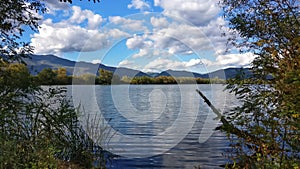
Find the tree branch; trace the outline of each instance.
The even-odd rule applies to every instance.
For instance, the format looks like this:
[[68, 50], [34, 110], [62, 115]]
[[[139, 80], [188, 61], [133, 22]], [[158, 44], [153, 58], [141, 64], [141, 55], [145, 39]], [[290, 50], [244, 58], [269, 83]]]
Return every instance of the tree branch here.
[[[246, 131], [241, 130], [234, 126], [233, 124], [226, 120], [226, 119], [214, 106], [200, 90], [196, 89], [197, 93], [203, 98], [205, 103], [207, 103], [207, 104], [220, 119], [220, 120], [222, 123], [221, 129], [231, 134], [233, 134], [240, 138], [247, 140], [247, 142], [257, 145], [260, 145], [265, 144], [265, 140], [264, 142], [262, 139], [250, 134]], [[277, 150], [280, 150], [280, 148], [276, 143], [273, 148]]]

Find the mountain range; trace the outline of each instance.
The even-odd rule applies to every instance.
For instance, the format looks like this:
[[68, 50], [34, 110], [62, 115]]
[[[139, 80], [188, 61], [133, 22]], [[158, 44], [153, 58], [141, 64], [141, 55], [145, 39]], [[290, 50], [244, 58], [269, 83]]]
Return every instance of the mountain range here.
[[252, 76], [249, 68], [233, 68], [221, 69], [213, 72], [202, 74], [199, 73], [186, 71], [170, 70], [163, 71], [159, 73], [146, 73], [141, 71], [128, 68], [107, 66], [103, 64], [95, 64], [88, 62], [77, 62], [58, 57], [54, 55], [31, 55], [29, 59], [24, 60], [27, 64], [27, 65], [30, 70], [31, 74], [36, 75], [42, 70], [46, 68], [56, 69], [61, 67], [66, 68], [68, 75], [73, 75], [75, 70], [77, 76], [78, 75], [86, 73], [96, 74], [98, 69], [102, 69], [110, 71], [117, 75], [121, 77], [126, 76], [130, 77], [139, 76], [157, 77], [162, 76], [185, 77], [190, 77], [211, 78], [215, 78], [217, 77], [221, 79], [225, 79], [232, 78], [242, 71], [246, 74], [246, 77]]

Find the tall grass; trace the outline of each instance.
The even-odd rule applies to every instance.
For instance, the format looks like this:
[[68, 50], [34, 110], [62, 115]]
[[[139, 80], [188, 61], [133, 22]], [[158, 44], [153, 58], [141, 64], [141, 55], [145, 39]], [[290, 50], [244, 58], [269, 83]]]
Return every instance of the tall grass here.
[[8, 92], [8, 94], [3, 94], [5, 90], [0, 91], [1, 96], [0, 105], [0, 168], [90, 168], [105, 168], [106, 164], [106, 156], [104, 151], [99, 145], [104, 138], [102, 134], [105, 129], [99, 129], [100, 121], [89, 117], [88, 129], [84, 129], [79, 120], [79, 114], [78, 110], [71, 106], [65, 93], [65, 88], [52, 88], [43, 89], [38, 87], [34, 88], [28, 87], [23, 89], [16, 88]]

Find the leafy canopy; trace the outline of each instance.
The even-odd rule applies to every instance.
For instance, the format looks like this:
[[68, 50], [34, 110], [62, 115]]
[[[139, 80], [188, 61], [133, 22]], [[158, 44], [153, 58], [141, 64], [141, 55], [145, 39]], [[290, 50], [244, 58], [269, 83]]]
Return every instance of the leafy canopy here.
[[[22, 41], [21, 38], [26, 29], [37, 31], [40, 18], [38, 15], [46, 11], [43, 1], [33, 0], [9, 0], [0, 2], [0, 113], [0, 168], [92, 168], [94, 159], [98, 159], [100, 167], [105, 166], [104, 160], [101, 148], [97, 147], [80, 125], [77, 111], [69, 102], [64, 88], [39, 87], [30, 75], [28, 69], [25, 64], [21, 64], [22, 58], [28, 56], [34, 49], [27, 43]], [[55, 75], [48, 73], [53, 70], [45, 71], [39, 78], [44, 79], [48, 78], [44, 76], [57, 76], [61, 79], [65, 80], [65, 70], [61, 69]], [[69, 166], [68, 162], [74, 164]]]
[[299, 146], [300, 142], [300, 69], [300, 30], [299, 1], [295, 0], [222, 0], [221, 4], [224, 10], [224, 17], [229, 23], [230, 28], [236, 32], [236, 36], [234, 36], [229, 39], [232, 44], [242, 49], [241, 52], [250, 51], [256, 54], [256, 57], [252, 64], [253, 77], [246, 80], [242, 79], [234, 80], [226, 87], [232, 92], [235, 93], [242, 103], [227, 116], [230, 121], [240, 128], [250, 133], [253, 137], [263, 141], [261, 145], [240, 136], [240, 137], [235, 143], [237, 156], [232, 157], [239, 162], [239, 167], [256, 168], [299, 168], [300, 160], [300, 150]]

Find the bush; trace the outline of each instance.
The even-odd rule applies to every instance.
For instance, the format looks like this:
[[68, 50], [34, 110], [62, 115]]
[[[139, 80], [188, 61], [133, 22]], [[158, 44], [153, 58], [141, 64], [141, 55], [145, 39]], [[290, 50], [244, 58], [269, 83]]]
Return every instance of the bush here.
[[[102, 149], [97, 146], [88, 136], [81, 126], [78, 119], [78, 112], [69, 102], [65, 94], [66, 88], [42, 88], [35, 85], [29, 75], [25, 65], [19, 64], [14, 65], [1, 63], [1, 67], [0, 72], [1, 76], [0, 81], [1, 86], [0, 91], [0, 158], [0, 168], [64, 168], [67, 166], [78, 166], [75, 168], [92, 168], [95, 158], [101, 167], [105, 167], [105, 161]], [[21, 76], [25, 83], [18, 83]]]

